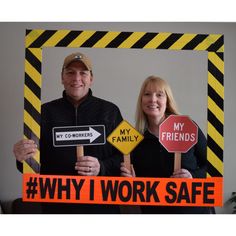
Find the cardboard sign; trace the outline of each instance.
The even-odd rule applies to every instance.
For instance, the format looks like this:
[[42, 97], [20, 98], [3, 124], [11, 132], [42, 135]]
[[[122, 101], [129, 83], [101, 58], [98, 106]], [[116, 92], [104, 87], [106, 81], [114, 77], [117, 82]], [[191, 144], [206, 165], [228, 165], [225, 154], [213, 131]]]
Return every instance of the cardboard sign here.
[[49, 175], [23, 174], [23, 201], [34, 202], [53, 202], [76, 203], [103, 204], [134, 205], [170, 206], [222, 206], [222, 194], [218, 194], [222, 190], [223, 178], [218, 177], [202, 179], [188, 179], [152, 178], [141, 178], [92, 176], [69, 176]]
[[187, 116], [174, 115], [170, 115], [160, 126], [159, 131], [159, 139], [161, 144], [165, 147], [168, 152], [183, 153], [185, 153], [198, 142], [198, 126]]
[[54, 127], [52, 131], [53, 135], [53, 144], [55, 147], [66, 146], [88, 145], [101, 145], [105, 144], [105, 126], [103, 125], [94, 125], [90, 126], [76, 126], [58, 127]]
[[128, 121], [123, 120], [112, 133], [108, 136], [107, 141], [109, 142], [121, 152], [125, 155], [128, 155], [143, 139], [143, 135], [138, 132], [134, 127], [127, 122]]

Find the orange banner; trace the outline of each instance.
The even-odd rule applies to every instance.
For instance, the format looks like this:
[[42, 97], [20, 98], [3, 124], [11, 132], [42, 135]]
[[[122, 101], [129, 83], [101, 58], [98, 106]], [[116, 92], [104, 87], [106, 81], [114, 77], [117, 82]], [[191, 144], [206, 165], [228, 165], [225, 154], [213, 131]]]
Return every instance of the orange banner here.
[[29, 174], [23, 174], [23, 200], [31, 202], [53, 202], [76, 203], [107, 204], [132, 205], [149, 205], [184, 206], [223, 206], [223, 190], [223, 178], [219, 177], [214, 177], [203, 179], [186, 179], [164, 178], [146, 178], [106, 177], [65, 176]]

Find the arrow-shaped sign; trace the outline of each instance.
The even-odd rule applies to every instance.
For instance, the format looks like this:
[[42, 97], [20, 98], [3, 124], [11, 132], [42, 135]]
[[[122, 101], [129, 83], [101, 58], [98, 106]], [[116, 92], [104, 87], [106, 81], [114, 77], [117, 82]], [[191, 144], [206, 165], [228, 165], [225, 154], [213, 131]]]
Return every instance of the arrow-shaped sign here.
[[57, 132], [55, 133], [56, 139], [56, 141], [61, 141], [78, 140], [84, 140], [88, 139], [90, 142], [91, 143], [101, 135], [102, 134], [91, 128], [90, 126], [88, 131], [75, 131], [61, 132]]
[[104, 125], [94, 125], [92, 126], [79, 126], [59, 127], [54, 127], [53, 130], [53, 142], [54, 146], [68, 146], [87, 145], [95, 145], [104, 144], [106, 139], [105, 138], [105, 129]]

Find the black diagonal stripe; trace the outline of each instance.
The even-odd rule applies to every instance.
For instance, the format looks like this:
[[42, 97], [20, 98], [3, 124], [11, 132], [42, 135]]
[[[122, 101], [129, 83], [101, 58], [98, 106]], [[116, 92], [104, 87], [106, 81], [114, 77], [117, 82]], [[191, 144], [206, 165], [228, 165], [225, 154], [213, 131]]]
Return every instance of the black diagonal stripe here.
[[41, 97], [41, 89], [31, 78], [26, 72], [25, 75], [25, 84], [29, 89], [30, 87], [30, 89], [36, 96], [40, 101]]
[[32, 134], [31, 128], [30, 130], [28, 126], [25, 122], [24, 124], [24, 128], [23, 126], [24, 131], [24, 135], [25, 135], [27, 139], [31, 139], [31, 132]]
[[131, 48], [142, 48], [148, 43], [157, 35], [159, 34], [157, 33], [147, 33], [141, 37]]
[[82, 31], [70, 31], [67, 35], [56, 44], [55, 47], [66, 47], [75, 39], [82, 33], [80, 32], [84, 32]]
[[210, 51], [216, 52], [220, 48], [222, 47], [224, 43], [224, 39], [223, 34], [216, 42], [209, 46], [207, 50]]
[[24, 99], [24, 108], [33, 118], [40, 126], [40, 114], [33, 106], [25, 97]]
[[28, 48], [26, 48], [25, 53], [25, 57], [28, 62], [41, 74], [41, 71], [42, 65], [40, 61], [39, 59], [38, 61], [38, 58], [34, 56]]
[[224, 60], [224, 53], [222, 52], [217, 52], [218, 53], [216, 53], [218, 57], [219, 55], [219, 57], [223, 62]]
[[212, 112], [208, 109], [208, 120], [216, 129], [223, 137], [224, 134], [224, 127], [223, 125]]
[[220, 82], [223, 86], [224, 84], [223, 78], [224, 76], [216, 66], [209, 60], [208, 61], [208, 71], [218, 80], [219, 84]]
[[82, 47], [93, 47], [103, 36], [107, 34], [107, 31], [98, 31], [96, 32], [87, 40], [80, 46]]
[[224, 109], [224, 101], [216, 92], [208, 83], [208, 95], [217, 105], [223, 112]]
[[26, 29], [26, 36], [33, 30], [30, 29]]
[[44, 31], [33, 43], [32, 41], [32, 44], [27, 47], [31, 48], [38, 48], [42, 47], [43, 44], [53, 35], [58, 31], [56, 30], [48, 30]]
[[203, 34], [199, 34], [197, 35], [189, 42], [181, 49], [186, 50], [192, 50], [201, 43], [204, 39], [208, 37], [210, 35], [205, 34], [207, 35]]
[[223, 177], [221, 173], [208, 161], [207, 164], [207, 172], [211, 175], [209, 176], [216, 177]]
[[39, 147], [39, 142], [40, 142], [38, 138], [28, 126], [25, 122], [24, 124], [24, 128], [23, 126], [24, 130], [24, 135], [25, 135], [27, 139], [31, 139], [34, 140], [38, 147]]
[[106, 47], [107, 48], [115, 48], [119, 47], [119, 45], [125, 41], [129, 36], [130, 38], [130, 34], [131, 36], [133, 32], [122, 32], [114, 38]]
[[172, 34], [163, 42], [156, 48], [159, 49], [167, 49], [174, 44], [177, 40], [183, 36], [183, 34], [174, 34], [176, 33]]
[[35, 173], [40, 173], [40, 164], [32, 157], [29, 158], [24, 161], [33, 169]]
[[207, 136], [207, 144], [208, 146], [221, 161], [223, 161], [223, 151], [219, 145], [208, 135]]

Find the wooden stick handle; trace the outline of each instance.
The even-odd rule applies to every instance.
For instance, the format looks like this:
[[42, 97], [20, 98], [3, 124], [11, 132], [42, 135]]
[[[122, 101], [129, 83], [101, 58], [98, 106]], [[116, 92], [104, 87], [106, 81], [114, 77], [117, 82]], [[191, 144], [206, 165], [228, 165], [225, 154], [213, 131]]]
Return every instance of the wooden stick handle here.
[[79, 157], [84, 156], [84, 149], [82, 145], [80, 145], [76, 147], [77, 159], [77, 161]]
[[175, 158], [174, 161], [174, 171], [181, 169], [181, 153], [177, 152], [176, 151], [174, 158]]
[[124, 155], [124, 164], [126, 168], [130, 171], [131, 171], [131, 165], [130, 154], [126, 155]]

